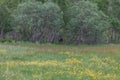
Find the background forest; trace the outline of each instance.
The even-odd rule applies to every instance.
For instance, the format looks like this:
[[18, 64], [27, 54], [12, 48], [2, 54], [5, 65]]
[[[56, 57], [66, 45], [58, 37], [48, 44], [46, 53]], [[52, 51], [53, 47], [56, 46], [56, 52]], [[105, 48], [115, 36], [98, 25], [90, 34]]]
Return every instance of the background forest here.
[[26, 41], [42, 43], [53, 43], [72, 44], [90, 44], [111, 43], [119, 43], [120, 41], [120, 0], [0, 0], [0, 41], [2, 42], [15, 40], [16, 41]]

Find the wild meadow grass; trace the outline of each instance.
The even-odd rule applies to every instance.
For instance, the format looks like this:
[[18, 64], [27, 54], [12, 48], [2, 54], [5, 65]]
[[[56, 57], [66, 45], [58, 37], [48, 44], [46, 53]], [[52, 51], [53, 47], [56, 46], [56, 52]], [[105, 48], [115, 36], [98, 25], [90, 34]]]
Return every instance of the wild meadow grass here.
[[120, 45], [110, 45], [90, 46], [74, 46], [56, 45], [48, 44], [38, 45], [30, 44], [16, 45], [0, 44], [0, 80], [120, 80]]

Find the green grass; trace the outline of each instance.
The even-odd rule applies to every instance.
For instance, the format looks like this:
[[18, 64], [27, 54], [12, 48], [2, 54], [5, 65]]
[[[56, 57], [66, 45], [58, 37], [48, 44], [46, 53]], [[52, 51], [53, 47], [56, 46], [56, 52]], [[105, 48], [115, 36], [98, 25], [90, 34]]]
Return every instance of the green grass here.
[[32, 44], [27, 43], [25, 44], [12, 44], [14, 45], [8, 44], [0, 44], [0, 80], [120, 80], [120, 45], [113, 45], [87, 46], [72, 46], [49, 44], [40, 44], [42, 45]]

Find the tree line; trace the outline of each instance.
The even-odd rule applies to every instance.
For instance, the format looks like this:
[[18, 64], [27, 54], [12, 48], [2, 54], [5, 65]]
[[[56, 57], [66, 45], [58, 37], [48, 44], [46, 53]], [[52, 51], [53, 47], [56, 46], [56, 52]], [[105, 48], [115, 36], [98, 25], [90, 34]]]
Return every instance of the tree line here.
[[120, 7], [119, 9], [120, 4], [120, 0], [0, 0], [0, 39], [11, 39], [17, 41], [26, 41], [42, 43], [53, 43], [74, 44], [86, 44], [115, 43], [119, 43], [120, 39]]

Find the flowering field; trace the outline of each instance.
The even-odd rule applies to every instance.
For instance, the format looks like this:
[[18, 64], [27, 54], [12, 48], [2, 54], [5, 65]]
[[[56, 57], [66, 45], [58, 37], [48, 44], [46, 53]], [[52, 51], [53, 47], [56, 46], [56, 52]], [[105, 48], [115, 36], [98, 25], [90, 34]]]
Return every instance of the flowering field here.
[[54, 45], [30, 45], [26, 46], [20, 45], [22, 46], [10, 45], [6, 45], [0, 44], [0, 80], [120, 80], [120, 45], [112, 45], [92, 46], [72, 46]]

